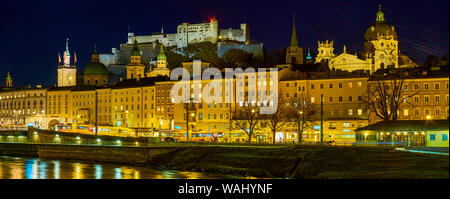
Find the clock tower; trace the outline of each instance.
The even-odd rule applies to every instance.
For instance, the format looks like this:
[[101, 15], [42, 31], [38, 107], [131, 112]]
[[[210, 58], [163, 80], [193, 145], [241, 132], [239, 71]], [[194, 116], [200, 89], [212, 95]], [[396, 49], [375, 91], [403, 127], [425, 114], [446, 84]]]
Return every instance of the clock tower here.
[[59, 60], [58, 61], [58, 70], [57, 68], [58, 76], [58, 87], [72, 86], [76, 86], [76, 70], [77, 70], [75, 65], [76, 61], [76, 54], [75, 56], [74, 63], [72, 66], [70, 63], [70, 53], [68, 47], [68, 43], [69, 39], [67, 39], [66, 42], [66, 48], [63, 55], [63, 62], [61, 62], [61, 58], [58, 53]]

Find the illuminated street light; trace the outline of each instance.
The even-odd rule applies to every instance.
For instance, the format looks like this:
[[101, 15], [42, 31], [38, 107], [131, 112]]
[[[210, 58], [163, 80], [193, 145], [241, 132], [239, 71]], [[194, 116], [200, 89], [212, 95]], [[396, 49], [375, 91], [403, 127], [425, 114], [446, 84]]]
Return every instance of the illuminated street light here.
[[430, 120], [432, 118], [430, 117], [432, 116], [428, 115], [427, 114], [426, 119]]

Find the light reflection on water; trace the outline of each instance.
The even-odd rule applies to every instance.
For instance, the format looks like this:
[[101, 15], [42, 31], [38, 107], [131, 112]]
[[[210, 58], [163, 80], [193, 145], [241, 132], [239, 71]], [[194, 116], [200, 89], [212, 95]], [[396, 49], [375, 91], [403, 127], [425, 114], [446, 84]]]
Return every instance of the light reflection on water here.
[[0, 156], [0, 179], [217, 179], [240, 178], [235, 176], [208, 174], [196, 172], [183, 172], [167, 170], [157, 170], [140, 167], [126, 166], [117, 164], [85, 162], [65, 160], [51, 160], [36, 158], [26, 158], [6, 156]]

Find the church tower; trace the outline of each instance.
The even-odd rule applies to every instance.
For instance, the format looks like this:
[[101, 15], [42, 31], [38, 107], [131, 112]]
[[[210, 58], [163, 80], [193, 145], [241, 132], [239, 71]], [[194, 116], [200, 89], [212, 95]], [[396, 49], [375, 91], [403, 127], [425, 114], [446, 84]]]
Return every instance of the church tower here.
[[167, 68], [167, 58], [164, 52], [163, 44], [161, 42], [159, 52], [157, 56], [157, 67], [155, 68], [150, 72], [149, 72], [147, 76], [149, 77], [162, 76], [170, 76], [170, 69]]
[[368, 28], [364, 36], [364, 45], [366, 57], [372, 60], [374, 65], [374, 70], [381, 69], [394, 68], [398, 68], [398, 43], [397, 34], [393, 26], [387, 23], [384, 17], [384, 14], [381, 9], [381, 5], [379, 5], [379, 10], [376, 14], [376, 20], [374, 24]]
[[293, 21], [293, 27], [291, 41], [290, 46], [287, 48], [286, 53], [286, 63], [289, 64], [303, 64], [303, 49], [299, 47], [296, 33], [295, 22], [295, 16], [294, 14]]
[[323, 60], [327, 60], [329, 61], [336, 56], [334, 53], [333, 41], [329, 42], [327, 39], [325, 42], [322, 42], [318, 41], [318, 53], [316, 59], [316, 63], [318, 63], [322, 61]]
[[130, 63], [126, 65], [127, 75], [127, 79], [133, 79], [144, 78], [145, 76], [145, 72], [144, 74], [145, 68], [145, 67], [141, 62], [141, 53], [138, 47], [138, 44], [136, 39], [135, 37], [134, 45], [130, 55]]
[[58, 63], [59, 65], [57, 70], [58, 74], [58, 87], [71, 86], [76, 86], [76, 72], [77, 70], [75, 65], [76, 61], [76, 56], [75, 54], [74, 65], [70, 65], [70, 54], [68, 44], [69, 39], [67, 39], [66, 42], [66, 48], [63, 55], [63, 61], [61, 64], [61, 60], [59, 55], [58, 53], [59, 58]]
[[12, 83], [12, 79], [10, 75], [10, 73], [8, 70], [7, 77], [6, 76], [5, 80], [4, 88], [11, 88], [13, 87]]

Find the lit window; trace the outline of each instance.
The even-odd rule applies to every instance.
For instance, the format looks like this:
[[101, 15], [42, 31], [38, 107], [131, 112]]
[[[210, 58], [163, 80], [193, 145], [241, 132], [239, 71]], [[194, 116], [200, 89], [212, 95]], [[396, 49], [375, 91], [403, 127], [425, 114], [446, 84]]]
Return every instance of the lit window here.
[[404, 116], [408, 116], [409, 112], [408, 109], [405, 109], [404, 112]]

